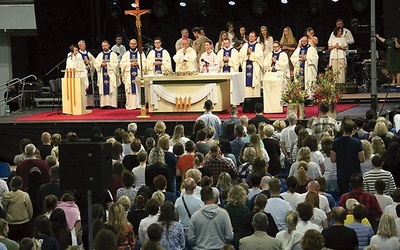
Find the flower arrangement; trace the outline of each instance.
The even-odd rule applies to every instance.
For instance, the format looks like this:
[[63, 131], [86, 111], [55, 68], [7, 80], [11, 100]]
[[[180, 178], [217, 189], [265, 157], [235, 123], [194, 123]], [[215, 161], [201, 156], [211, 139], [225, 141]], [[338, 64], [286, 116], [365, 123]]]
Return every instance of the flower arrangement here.
[[[282, 95], [281, 97], [284, 102], [289, 103], [304, 103], [307, 95], [305, 90], [304, 89], [303, 78], [304, 77], [299, 74], [301, 73], [295, 73], [293, 80], [289, 77], [285, 75], [286, 81], [287, 83], [283, 90]], [[297, 72], [299, 71], [294, 71]]]
[[313, 92], [314, 98], [318, 103], [325, 102], [331, 104], [337, 104], [340, 99], [343, 95], [344, 88], [344, 84], [336, 84], [335, 81], [340, 71], [334, 72], [331, 67], [325, 68], [325, 72], [318, 74], [317, 79], [313, 83]]

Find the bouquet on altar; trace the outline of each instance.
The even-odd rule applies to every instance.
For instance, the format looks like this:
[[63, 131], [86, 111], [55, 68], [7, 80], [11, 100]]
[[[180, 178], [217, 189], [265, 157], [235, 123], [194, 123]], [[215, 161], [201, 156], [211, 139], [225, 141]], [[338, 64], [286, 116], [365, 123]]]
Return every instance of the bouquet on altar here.
[[334, 104], [338, 103], [340, 99], [343, 95], [344, 88], [344, 84], [335, 83], [335, 79], [338, 77], [339, 71], [334, 72], [332, 68], [328, 66], [323, 73], [319, 73], [316, 79], [312, 85], [312, 90], [314, 98], [318, 103], [325, 102], [329, 104]]
[[283, 101], [289, 104], [292, 103], [304, 103], [306, 99], [307, 95], [307, 94], [304, 88], [303, 77], [299, 72], [301, 72], [299, 70], [295, 70], [296, 74], [295, 72], [293, 79], [285, 75], [284, 76], [287, 84], [283, 87], [281, 98], [282, 100]]

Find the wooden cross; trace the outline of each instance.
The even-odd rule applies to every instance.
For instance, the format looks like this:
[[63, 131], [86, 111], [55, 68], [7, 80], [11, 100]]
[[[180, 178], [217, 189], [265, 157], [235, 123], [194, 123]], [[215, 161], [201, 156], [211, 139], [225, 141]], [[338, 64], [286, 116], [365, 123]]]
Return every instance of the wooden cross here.
[[142, 10], [140, 9], [139, 0], [135, 0], [135, 4], [136, 6], [135, 10], [125, 10], [125, 15], [132, 15], [136, 17], [136, 25], [138, 33], [138, 40], [137, 38], [138, 43], [138, 47], [140, 58], [140, 70], [141, 74], [140, 78], [141, 90], [141, 115], [137, 117], [140, 118], [148, 118], [151, 116], [146, 115], [145, 103], [144, 76], [144, 71], [142, 59], [142, 55], [141, 57], [143, 51], [142, 46], [142, 39], [141, 26], [142, 26], [140, 17], [142, 16], [140, 15], [146, 14], [151, 12], [151, 10]]

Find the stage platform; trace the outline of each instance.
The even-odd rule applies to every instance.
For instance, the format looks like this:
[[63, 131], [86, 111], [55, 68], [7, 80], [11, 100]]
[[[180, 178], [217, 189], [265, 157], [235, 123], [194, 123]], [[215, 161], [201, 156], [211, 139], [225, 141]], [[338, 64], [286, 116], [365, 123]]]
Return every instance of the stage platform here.
[[[88, 140], [91, 136], [91, 131], [94, 126], [100, 126], [105, 137], [109, 137], [113, 135], [116, 128], [120, 127], [126, 129], [129, 122], [136, 122], [138, 125], [138, 133], [143, 135], [146, 129], [154, 126], [155, 122], [162, 120], [167, 124], [167, 133], [172, 135], [175, 124], [182, 124], [185, 128], [185, 133], [188, 137], [192, 132], [193, 125], [196, 119], [201, 113], [186, 113], [162, 114], [150, 114], [150, 118], [146, 119], [140, 119], [136, 116], [140, 114], [140, 110], [128, 111], [123, 108], [119, 108], [114, 110], [102, 110], [99, 108], [92, 109], [92, 114], [80, 116], [68, 116], [62, 114], [58, 115], [56, 110], [52, 111], [48, 108], [33, 108], [27, 110], [0, 117], [0, 161], [12, 162], [14, 155], [19, 154], [19, 143], [22, 138], [30, 138], [35, 144], [39, 144], [41, 133], [45, 131], [52, 133], [60, 133], [64, 137], [67, 133], [72, 131], [76, 132], [79, 138], [83, 140]], [[371, 97], [369, 93], [361, 93], [357, 94], [345, 94], [338, 106], [338, 120], [347, 115], [353, 118], [363, 117], [366, 111], [371, 108], [370, 103]], [[379, 93], [378, 96], [379, 103], [378, 110], [389, 118], [390, 111], [394, 110], [400, 99], [400, 93], [389, 93], [385, 103], [386, 93]], [[318, 115], [318, 109], [316, 105], [312, 107], [306, 107], [306, 119], [314, 115]], [[266, 114], [264, 115], [272, 120], [281, 119], [285, 119], [286, 113], [286, 107], [283, 114]], [[218, 113], [222, 121], [229, 117], [229, 111]], [[254, 117], [255, 113], [242, 113], [240, 108], [239, 116], [246, 115], [250, 118]], [[307, 120], [300, 121], [305, 124]]]

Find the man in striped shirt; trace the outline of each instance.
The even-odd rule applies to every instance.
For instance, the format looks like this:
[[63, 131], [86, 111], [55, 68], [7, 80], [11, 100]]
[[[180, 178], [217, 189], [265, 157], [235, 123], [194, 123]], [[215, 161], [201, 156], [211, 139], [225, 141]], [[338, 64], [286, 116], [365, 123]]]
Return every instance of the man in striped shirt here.
[[371, 193], [376, 193], [375, 186], [375, 184], [376, 180], [380, 179], [384, 181], [385, 183], [385, 187], [384, 194], [388, 195], [392, 194], [396, 187], [394, 179], [392, 175], [389, 171], [383, 170], [382, 167], [383, 162], [381, 156], [377, 154], [373, 157], [371, 161], [374, 168], [364, 174], [364, 190]]

